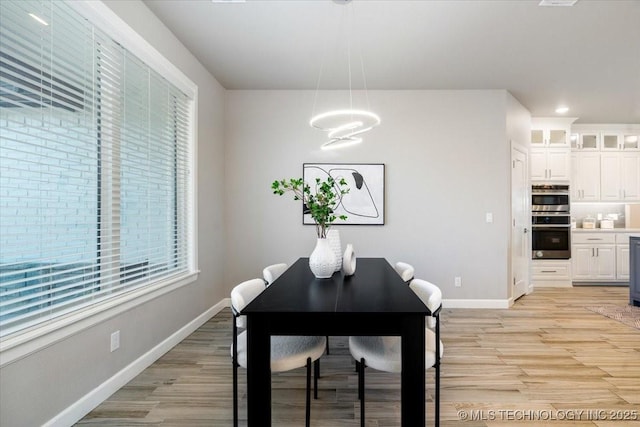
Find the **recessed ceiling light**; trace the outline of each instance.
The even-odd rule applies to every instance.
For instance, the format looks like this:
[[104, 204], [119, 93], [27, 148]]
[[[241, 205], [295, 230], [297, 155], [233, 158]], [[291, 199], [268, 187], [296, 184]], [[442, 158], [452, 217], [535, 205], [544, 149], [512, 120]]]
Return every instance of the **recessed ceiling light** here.
[[561, 106], [557, 108], [556, 108], [555, 112], [559, 114], [563, 114], [568, 112], [569, 110], [569, 108], [565, 106]]
[[541, 0], [539, 4], [539, 6], [572, 6], [579, 0]]

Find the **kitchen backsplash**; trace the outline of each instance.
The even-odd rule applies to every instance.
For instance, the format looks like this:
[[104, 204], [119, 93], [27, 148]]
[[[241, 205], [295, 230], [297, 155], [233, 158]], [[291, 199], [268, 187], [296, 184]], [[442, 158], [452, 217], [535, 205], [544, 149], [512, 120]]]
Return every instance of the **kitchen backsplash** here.
[[[598, 214], [602, 214], [602, 218], [607, 218], [608, 214], [618, 214], [618, 219], [614, 221], [614, 228], [625, 228], [625, 204], [600, 204], [602, 203], [586, 204], [580, 203], [578, 204], [571, 204], [571, 217], [576, 220], [577, 227], [582, 228], [582, 220], [587, 217], [598, 218]], [[597, 221], [597, 226], [599, 229], [599, 221]]]

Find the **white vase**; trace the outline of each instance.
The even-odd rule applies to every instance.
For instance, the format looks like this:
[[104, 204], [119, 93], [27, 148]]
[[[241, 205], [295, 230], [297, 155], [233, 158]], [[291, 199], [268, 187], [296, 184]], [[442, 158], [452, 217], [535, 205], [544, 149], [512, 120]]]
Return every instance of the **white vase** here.
[[347, 244], [346, 247], [343, 258], [343, 271], [346, 276], [350, 276], [354, 274], [356, 269], [356, 258], [354, 250], [352, 244]]
[[330, 229], [327, 233], [327, 239], [332, 250], [333, 250], [336, 260], [334, 271], [339, 271], [342, 267], [342, 256], [343, 252], [342, 251], [341, 243], [339, 231], [335, 229]]
[[314, 249], [309, 258], [309, 266], [315, 277], [321, 279], [326, 278], [330, 278], [334, 272], [335, 268], [336, 258], [327, 238], [318, 238]]

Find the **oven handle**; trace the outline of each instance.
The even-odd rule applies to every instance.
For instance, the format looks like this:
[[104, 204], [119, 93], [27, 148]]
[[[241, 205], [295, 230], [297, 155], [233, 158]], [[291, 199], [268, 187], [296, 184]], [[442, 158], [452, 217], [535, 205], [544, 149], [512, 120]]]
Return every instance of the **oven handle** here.
[[532, 227], [532, 229], [548, 228], [570, 228], [571, 226], [571, 224], [555, 224], [537, 225], [533, 224]]

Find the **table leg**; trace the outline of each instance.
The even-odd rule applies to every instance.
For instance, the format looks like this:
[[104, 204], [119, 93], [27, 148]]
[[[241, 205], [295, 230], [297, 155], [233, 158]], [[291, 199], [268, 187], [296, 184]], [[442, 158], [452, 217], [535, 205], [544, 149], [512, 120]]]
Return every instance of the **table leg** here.
[[402, 339], [402, 363], [401, 386], [401, 426], [425, 426], [426, 416], [425, 411], [426, 407], [425, 402], [425, 320], [424, 315], [415, 315], [407, 316], [403, 322]]
[[247, 412], [248, 426], [271, 426], [271, 385], [270, 362], [270, 338], [268, 331], [265, 327], [267, 323], [258, 316], [255, 315], [251, 316], [247, 316]]

